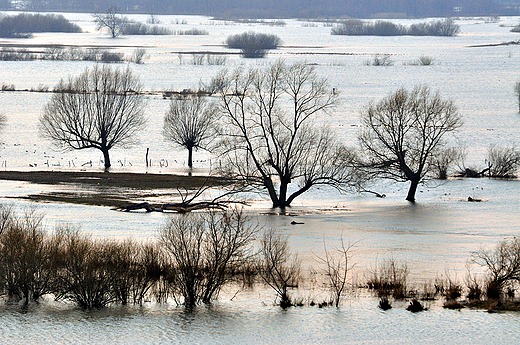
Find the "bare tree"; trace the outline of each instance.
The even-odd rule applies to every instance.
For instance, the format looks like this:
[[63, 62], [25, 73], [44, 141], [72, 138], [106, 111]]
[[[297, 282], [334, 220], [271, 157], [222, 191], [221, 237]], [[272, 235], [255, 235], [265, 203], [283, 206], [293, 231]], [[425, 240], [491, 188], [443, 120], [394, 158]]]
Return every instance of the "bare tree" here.
[[40, 118], [40, 133], [59, 147], [70, 150], [94, 148], [103, 152], [105, 169], [107, 172], [111, 165], [108, 151], [114, 147], [126, 147], [136, 142], [136, 133], [144, 127], [145, 119], [143, 114], [144, 108], [144, 100], [140, 93], [141, 86], [138, 78], [133, 76], [129, 68], [122, 70], [96, 65], [93, 69], [87, 69], [78, 77], [67, 81], [61, 80], [55, 89], [56, 91], [44, 109], [44, 113]]
[[215, 133], [213, 124], [216, 116], [216, 109], [208, 104], [207, 100], [199, 96], [186, 96], [171, 101], [169, 110], [165, 116], [163, 133], [165, 138], [178, 146], [185, 147], [188, 151], [188, 166], [191, 170], [193, 166], [193, 149], [206, 149]]
[[289, 293], [289, 289], [298, 285], [300, 274], [301, 264], [296, 255], [291, 253], [288, 244], [288, 239], [272, 229], [265, 232], [261, 241], [260, 264], [260, 274], [265, 283], [275, 290], [276, 294], [280, 299], [280, 306], [283, 308], [290, 307], [292, 303]]
[[120, 13], [119, 9], [115, 6], [110, 6], [105, 13], [94, 13], [93, 16], [98, 30], [107, 29], [110, 33], [113, 39], [123, 34], [125, 27], [128, 23], [128, 19]]
[[347, 278], [348, 273], [354, 266], [351, 262], [352, 255], [350, 251], [354, 245], [345, 245], [343, 238], [341, 238], [341, 246], [333, 249], [332, 253], [324, 243], [324, 257], [318, 257], [318, 259], [325, 267], [323, 273], [327, 279], [327, 283], [332, 295], [332, 301], [336, 307], [338, 307], [347, 286]]
[[367, 161], [366, 168], [376, 176], [381, 176], [399, 181], [410, 181], [411, 183], [406, 200], [414, 202], [417, 186], [432, 170], [433, 166], [432, 161], [444, 144], [443, 137], [447, 134], [456, 130], [463, 124], [460, 116], [451, 100], [443, 100], [439, 93], [432, 94], [428, 87], [415, 87], [412, 91], [401, 88], [377, 104], [370, 104], [362, 114], [361, 120], [364, 127], [359, 137], [361, 146], [366, 155]]
[[[211, 82], [220, 94], [220, 110], [222, 115], [221, 170], [222, 174], [255, 191], [262, 190], [269, 194], [274, 207], [288, 207], [294, 199], [314, 186], [327, 185], [343, 191], [357, 183], [357, 177], [353, 168], [354, 153], [339, 143], [332, 132], [322, 123], [319, 127], [315, 122], [316, 118], [333, 107], [337, 102], [337, 96], [328, 85], [327, 81], [319, 77], [313, 67], [302, 63], [287, 65], [281, 60], [264, 70], [254, 69], [245, 70], [238, 69], [231, 73], [220, 74], [217, 81]], [[294, 182], [297, 186], [289, 191], [289, 185]]]
[[248, 247], [251, 242], [256, 231], [256, 227], [248, 225], [246, 217], [241, 210], [235, 209], [229, 211], [218, 212], [211, 211], [201, 214], [186, 214], [170, 219], [161, 232], [161, 241], [170, 257], [173, 265], [173, 284], [175, 292], [182, 295], [184, 305], [191, 308], [200, 302], [209, 303], [218, 296], [221, 289], [230, 279], [230, 272], [238, 269], [246, 256]]

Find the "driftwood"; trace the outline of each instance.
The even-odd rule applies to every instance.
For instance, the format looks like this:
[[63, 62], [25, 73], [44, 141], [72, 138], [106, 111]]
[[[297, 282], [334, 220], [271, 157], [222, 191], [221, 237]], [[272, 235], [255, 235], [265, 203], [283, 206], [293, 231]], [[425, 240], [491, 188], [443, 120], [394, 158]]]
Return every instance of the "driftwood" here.
[[245, 205], [245, 202], [237, 201], [200, 201], [202, 202], [186, 203], [182, 202], [178, 203], [152, 204], [146, 202], [134, 204], [127, 206], [123, 206], [115, 207], [114, 210], [125, 212], [135, 211], [142, 210], [146, 210], [146, 212], [165, 212], [165, 211], [181, 213], [186, 213], [197, 210], [208, 209], [214, 209], [223, 210], [227, 208], [230, 204], [241, 204]]
[[475, 178], [484, 177], [486, 173], [490, 170], [490, 167], [488, 167], [479, 172], [472, 169], [467, 168], [463, 171], [457, 174], [456, 177], [460, 177]]

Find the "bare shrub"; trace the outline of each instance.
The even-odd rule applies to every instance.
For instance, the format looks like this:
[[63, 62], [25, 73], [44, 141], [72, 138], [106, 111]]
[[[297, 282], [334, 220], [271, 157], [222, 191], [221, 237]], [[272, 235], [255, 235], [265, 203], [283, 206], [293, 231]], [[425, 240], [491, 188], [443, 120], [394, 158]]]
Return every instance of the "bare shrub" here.
[[272, 229], [265, 232], [261, 240], [260, 263], [260, 275], [265, 283], [269, 285], [276, 293], [279, 300], [279, 305], [283, 308], [291, 307], [293, 304], [289, 294], [289, 289], [298, 286], [300, 275], [301, 263], [298, 259], [296, 254], [291, 253], [289, 248], [288, 239]]
[[225, 43], [228, 49], [240, 49], [243, 57], [248, 58], [261, 58], [265, 56], [268, 50], [277, 49], [282, 43], [278, 36], [271, 34], [263, 34], [250, 31], [240, 34], [232, 35], [227, 38]]
[[170, 29], [156, 25], [148, 25], [143, 23], [135, 22], [128, 22], [124, 27], [122, 31], [122, 35], [172, 35], [174, 32]]
[[412, 299], [406, 309], [407, 310], [414, 313], [423, 311], [428, 310], [416, 299]]
[[146, 49], [142, 48], [138, 48], [133, 51], [129, 61], [138, 64], [142, 64], [147, 56], [147, 52]]
[[176, 35], [209, 35], [209, 32], [206, 30], [194, 28], [190, 29], [184, 30], [177, 30], [173, 33]]
[[482, 296], [482, 287], [481, 283], [477, 277], [468, 272], [468, 273], [465, 278], [465, 284], [467, 288], [467, 299], [471, 301], [476, 300], [480, 300]]
[[487, 251], [482, 249], [472, 253], [472, 261], [486, 268], [488, 274], [485, 280], [485, 293], [488, 298], [496, 299], [500, 299], [505, 289], [505, 287], [520, 282], [520, 238], [514, 238], [509, 240], [505, 240], [499, 243], [493, 251]]
[[368, 288], [376, 290], [380, 297], [392, 296], [397, 299], [405, 298], [407, 294], [407, 279], [409, 272], [406, 263], [400, 264], [394, 259], [389, 259], [384, 261], [379, 265], [377, 265], [370, 273], [367, 283]]
[[432, 65], [434, 64], [434, 60], [431, 56], [427, 56], [423, 55], [422, 56], [418, 58], [418, 63], [423, 66], [427, 66]]
[[6, 47], [3, 47], [1, 51], [0, 52], [0, 60], [3, 61], [32, 61], [37, 59], [37, 55], [28, 51], [26, 48], [15, 49]]
[[2, 208], [1, 220], [0, 249], [0, 291], [17, 300], [24, 300], [24, 304], [28, 304], [30, 300], [38, 301], [42, 296], [51, 292], [56, 270], [55, 263], [56, 257], [54, 253], [57, 243], [47, 236], [41, 224], [43, 216], [33, 211], [28, 211], [22, 216], [18, 217], [9, 209]]
[[431, 163], [436, 174], [438, 179], [447, 179], [451, 167], [463, 159], [462, 155], [465, 153], [459, 148], [449, 147], [441, 150], [435, 155], [432, 157], [432, 161]]
[[193, 53], [192, 55], [191, 53], [192, 60], [191, 64], [194, 65], [204, 65], [205, 58], [205, 54], [199, 54]]
[[403, 35], [420, 36], [456, 36], [460, 31], [460, 26], [456, 24], [453, 19], [447, 18], [448, 19], [413, 24], [409, 27], [387, 21], [365, 22], [355, 19], [348, 20], [341, 25], [337, 27], [332, 28], [331, 33], [333, 35], [366, 35], [389, 36], [399, 36]]
[[112, 284], [111, 291], [116, 302], [120, 302], [124, 305], [130, 302], [137, 304], [141, 304], [144, 300], [150, 290], [159, 280], [162, 273], [161, 262], [161, 251], [158, 246], [151, 244], [138, 244], [128, 240], [123, 242], [109, 242], [105, 244], [106, 258], [106, 267], [111, 277]]
[[106, 63], [117, 63], [124, 62], [124, 53], [119, 53], [107, 51], [102, 51], [101, 54], [100, 61]]
[[84, 309], [102, 308], [117, 300], [113, 293], [113, 276], [108, 268], [110, 264], [109, 255], [111, 249], [111, 245], [93, 241], [89, 236], [81, 235], [76, 231], [65, 230], [61, 229], [61, 235], [63, 239], [61, 252], [62, 258], [58, 276], [58, 280], [54, 293], [57, 300], [67, 299], [73, 302]]
[[206, 55], [206, 63], [209, 65], [225, 65], [227, 60], [227, 58], [225, 55], [207, 54]]
[[170, 219], [161, 231], [161, 241], [170, 257], [174, 272], [172, 276], [174, 293], [182, 296], [184, 305], [191, 308], [200, 302], [209, 303], [218, 296], [221, 289], [231, 278], [229, 271], [235, 271], [243, 262], [247, 255], [249, 245], [256, 231], [256, 227], [248, 225], [246, 217], [241, 210], [234, 209], [227, 211], [209, 211], [202, 214], [186, 214]]
[[487, 159], [489, 166], [489, 175], [492, 177], [506, 178], [510, 178], [515, 177], [516, 171], [520, 163], [520, 153], [514, 146], [510, 147], [502, 147], [495, 145], [491, 145], [488, 151], [488, 155]]
[[393, 61], [390, 54], [376, 54], [372, 60], [369, 60], [365, 61], [365, 65], [370, 66], [392, 66], [394, 62]]
[[355, 266], [351, 263], [352, 255], [350, 252], [353, 246], [354, 245], [346, 245], [341, 237], [341, 247], [333, 248], [332, 252], [328, 250], [324, 241], [324, 257], [318, 257], [318, 259], [325, 267], [323, 273], [327, 279], [327, 284], [332, 296], [332, 301], [335, 306], [338, 307], [347, 286], [347, 278], [348, 272]]
[[44, 54], [43, 57], [44, 60], [57, 60], [59, 61], [68, 59], [67, 58], [67, 54], [66, 50], [62, 47], [60, 46], [53, 46], [55, 47], [50, 47], [46, 49]]

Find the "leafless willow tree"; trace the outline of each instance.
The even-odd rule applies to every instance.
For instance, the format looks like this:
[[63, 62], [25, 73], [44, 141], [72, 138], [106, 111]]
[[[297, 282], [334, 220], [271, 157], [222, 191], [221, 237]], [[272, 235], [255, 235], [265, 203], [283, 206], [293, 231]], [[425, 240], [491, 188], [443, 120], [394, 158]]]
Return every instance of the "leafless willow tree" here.
[[199, 96], [186, 96], [171, 101], [169, 110], [165, 116], [164, 121], [163, 133], [165, 138], [178, 146], [185, 147], [188, 151], [188, 166], [191, 170], [193, 166], [193, 149], [207, 149], [207, 146], [215, 136], [214, 125], [216, 117], [216, 108], [211, 106], [206, 99]]
[[282, 60], [265, 69], [238, 69], [232, 72], [220, 74], [212, 83], [220, 96], [221, 125], [223, 138], [220, 144], [221, 174], [239, 182], [241, 186], [255, 191], [262, 190], [268, 193], [274, 207], [285, 207], [290, 205], [295, 198], [315, 186], [328, 185], [342, 191], [348, 189], [357, 183], [357, 177], [353, 168], [354, 153], [336, 140], [333, 133], [324, 123], [318, 124], [316, 119], [337, 104], [337, 95], [333, 93], [326, 80], [320, 77], [312, 66], [301, 63], [287, 65]]
[[116, 6], [110, 6], [105, 13], [94, 13], [93, 16], [98, 30], [107, 29], [110, 33], [113, 39], [123, 34], [125, 28], [128, 22], [128, 18], [122, 15], [119, 10]]
[[410, 186], [406, 200], [415, 202], [415, 195], [418, 185], [432, 170], [433, 166], [432, 161], [443, 147], [445, 135], [456, 130], [463, 124], [460, 116], [451, 100], [443, 100], [439, 93], [432, 93], [428, 87], [424, 86], [415, 88], [411, 91], [401, 88], [376, 104], [370, 104], [362, 114], [361, 119], [364, 128], [359, 137], [362, 149], [365, 154], [367, 171], [376, 176], [380, 176], [400, 181], [410, 181]]
[[129, 68], [123, 70], [97, 65], [91, 69], [87, 69], [79, 77], [71, 78], [67, 81], [61, 80], [55, 88], [55, 92], [45, 107], [39, 123], [41, 135], [50, 140], [60, 148], [71, 150], [94, 148], [99, 150], [103, 153], [106, 172], [111, 166], [109, 152], [113, 147], [125, 147], [136, 143], [136, 133], [145, 126], [144, 109], [144, 98], [140, 95], [141, 85], [138, 78], [134, 76]]

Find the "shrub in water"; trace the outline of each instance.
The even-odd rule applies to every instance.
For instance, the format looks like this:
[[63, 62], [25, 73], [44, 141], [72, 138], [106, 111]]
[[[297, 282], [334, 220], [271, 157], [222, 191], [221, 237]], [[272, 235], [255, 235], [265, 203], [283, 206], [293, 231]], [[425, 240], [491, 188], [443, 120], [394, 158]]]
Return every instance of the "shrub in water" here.
[[235, 49], [240, 49], [243, 57], [248, 58], [260, 58], [265, 56], [268, 50], [277, 49], [281, 42], [280, 38], [277, 35], [256, 33], [251, 31], [240, 34], [228, 36], [225, 44], [228, 48]]

